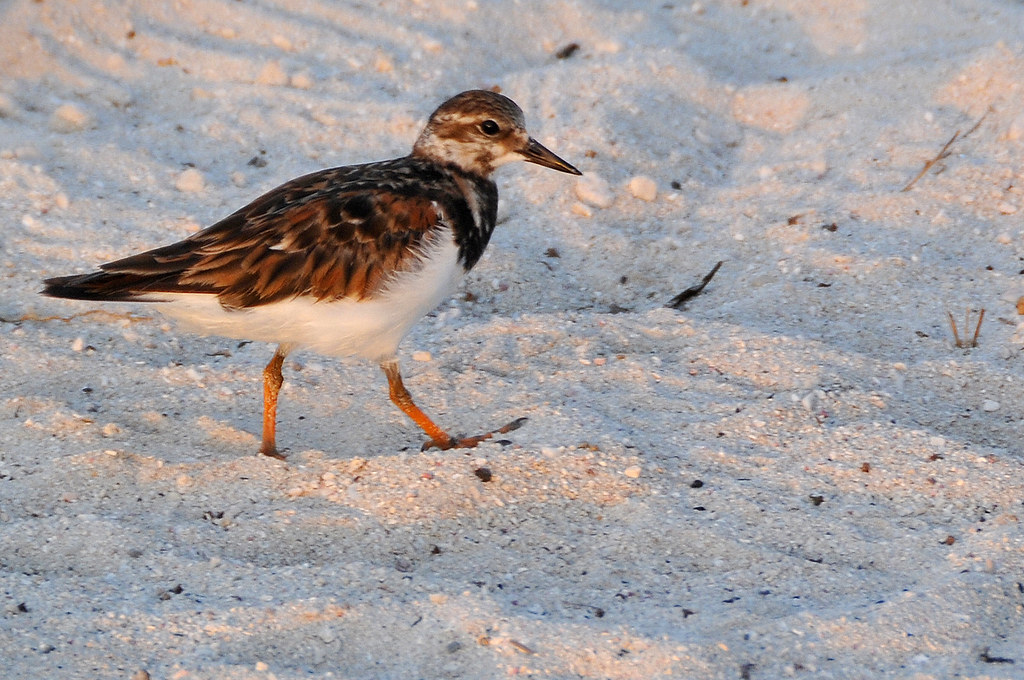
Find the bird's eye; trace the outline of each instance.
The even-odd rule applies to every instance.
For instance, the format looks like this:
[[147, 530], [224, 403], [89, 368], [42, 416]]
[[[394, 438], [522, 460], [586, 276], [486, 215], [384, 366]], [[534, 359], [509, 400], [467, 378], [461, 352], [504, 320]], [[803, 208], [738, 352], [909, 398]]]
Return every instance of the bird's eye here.
[[480, 129], [485, 135], [492, 136], [498, 133], [500, 129], [498, 124], [494, 121], [489, 119], [484, 121], [480, 124]]

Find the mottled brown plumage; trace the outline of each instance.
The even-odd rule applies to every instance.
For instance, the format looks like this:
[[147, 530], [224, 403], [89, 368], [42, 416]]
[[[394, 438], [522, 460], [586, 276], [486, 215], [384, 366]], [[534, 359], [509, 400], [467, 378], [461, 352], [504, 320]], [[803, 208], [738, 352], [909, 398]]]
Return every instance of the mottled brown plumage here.
[[47, 295], [109, 301], [143, 300], [160, 301], [162, 293], [214, 294], [227, 309], [252, 307], [298, 296], [309, 296], [321, 302], [344, 298], [363, 299], [378, 293], [388, 278], [408, 268], [415, 261], [425, 235], [445, 223], [467, 234], [477, 229], [459, 184], [451, 177], [451, 172], [419, 159], [404, 159], [330, 169], [301, 177], [276, 188], [221, 221], [177, 243], [102, 265], [98, 273], [47, 279]]

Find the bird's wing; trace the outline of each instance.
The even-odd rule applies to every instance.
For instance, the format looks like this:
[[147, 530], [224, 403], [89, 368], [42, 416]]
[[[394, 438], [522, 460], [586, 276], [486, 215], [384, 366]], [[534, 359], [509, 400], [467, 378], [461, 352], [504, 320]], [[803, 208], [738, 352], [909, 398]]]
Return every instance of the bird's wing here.
[[[349, 297], [363, 300], [380, 291], [393, 273], [413, 266], [429, 234], [447, 224], [442, 203], [409, 185], [403, 174], [376, 174], [358, 166], [326, 170], [299, 178], [274, 189], [219, 222], [179, 242], [100, 266], [102, 271], [77, 277], [64, 277], [47, 281], [51, 294], [100, 300], [159, 299], [161, 293], [214, 293], [226, 308], [252, 307], [304, 294], [319, 300]], [[68, 295], [68, 288], [76, 285], [88, 294]]]

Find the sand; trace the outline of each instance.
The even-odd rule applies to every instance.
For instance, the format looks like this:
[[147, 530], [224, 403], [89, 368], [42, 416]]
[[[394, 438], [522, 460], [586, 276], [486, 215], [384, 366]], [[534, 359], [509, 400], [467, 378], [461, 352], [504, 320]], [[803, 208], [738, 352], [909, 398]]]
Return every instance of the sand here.
[[[12, 0], [0, 6], [0, 673], [5, 678], [903, 678], [1024, 678], [1024, 454], [1021, 446], [1024, 159], [1024, 4], [1007, 0], [706, 0], [690, 2], [424, 0], [408, 2]], [[384, 377], [375, 366], [298, 352], [286, 361], [279, 436], [288, 462], [257, 457], [262, 369], [273, 347], [185, 333], [147, 305], [102, 305], [41, 298], [40, 281], [185, 237], [285, 180], [319, 168], [404, 155], [433, 107], [461, 89], [498, 86], [524, 108], [533, 136], [587, 173], [580, 180], [529, 165], [501, 169], [502, 222], [485, 257], [450, 300], [416, 327], [401, 348], [407, 386], [442, 425], [467, 435], [525, 416], [523, 428], [471, 451], [420, 452], [423, 434], [388, 402]], [[723, 261], [714, 279], [680, 311], [663, 305]], [[949, 313], [967, 345], [984, 308], [977, 347], [955, 347]]]

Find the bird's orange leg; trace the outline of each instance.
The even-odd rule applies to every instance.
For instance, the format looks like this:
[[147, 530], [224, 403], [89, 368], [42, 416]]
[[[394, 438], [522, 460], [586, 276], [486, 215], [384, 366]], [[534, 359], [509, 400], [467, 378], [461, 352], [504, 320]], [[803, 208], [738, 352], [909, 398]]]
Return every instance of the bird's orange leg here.
[[283, 460], [285, 456], [278, 452], [276, 445], [276, 420], [278, 396], [283, 382], [282, 367], [289, 349], [282, 345], [278, 347], [273, 357], [263, 370], [264, 385], [263, 426], [260, 453], [267, 456]]
[[494, 431], [472, 437], [454, 438], [433, 422], [414, 402], [410, 394], [403, 384], [397, 361], [392, 360], [381, 363], [381, 367], [388, 379], [390, 397], [393, 403], [422, 428], [430, 438], [423, 446], [423, 450], [436, 447], [442, 450], [453, 448], [471, 448], [497, 434], [503, 434], [519, 428], [526, 419], [520, 418]]

